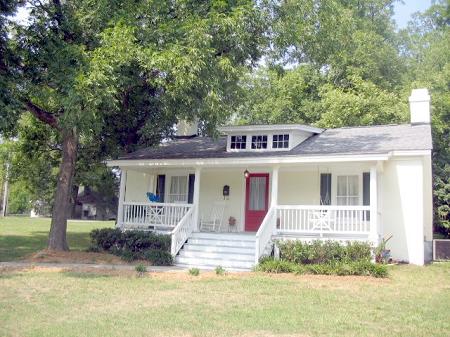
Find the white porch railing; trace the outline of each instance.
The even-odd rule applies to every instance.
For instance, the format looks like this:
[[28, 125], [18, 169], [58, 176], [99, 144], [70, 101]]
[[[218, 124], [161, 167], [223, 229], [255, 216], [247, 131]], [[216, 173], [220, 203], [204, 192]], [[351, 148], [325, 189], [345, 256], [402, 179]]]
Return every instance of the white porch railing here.
[[290, 235], [301, 237], [305, 235], [314, 235], [321, 237], [327, 234], [328, 239], [338, 238], [339, 234], [346, 235], [359, 235], [369, 239], [370, 233], [370, 206], [346, 206], [292, 205], [281, 205], [271, 207], [265, 217], [256, 235], [255, 256], [255, 264], [258, 263], [273, 235], [292, 234]]
[[190, 208], [171, 233], [171, 253], [174, 258], [178, 252], [192, 233], [196, 228], [195, 217], [195, 206]]
[[286, 205], [282, 206], [277, 206], [276, 219], [277, 217], [277, 233], [307, 234], [317, 234], [321, 236], [324, 234], [358, 234], [369, 235], [370, 231], [370, 222], [369, 218], [370, 210], [370, 206], [319, 206]]
[[125, 228], [145, 229], [150, 228], [171, 230], [176, 227], [181, 220], [193, 206], [189, 204], [152, 203], [140, 202], [123, 202], [123, 218], [121, 226]]
[[258, 264], [260, 257], [263, 255], [267, 245], [270, 241], [274, 233], [276, 220], [276, 216], [277, 212], [275, 207], [271, 207], [267, 213], [256, 234], [255, 249], [255, 264]]

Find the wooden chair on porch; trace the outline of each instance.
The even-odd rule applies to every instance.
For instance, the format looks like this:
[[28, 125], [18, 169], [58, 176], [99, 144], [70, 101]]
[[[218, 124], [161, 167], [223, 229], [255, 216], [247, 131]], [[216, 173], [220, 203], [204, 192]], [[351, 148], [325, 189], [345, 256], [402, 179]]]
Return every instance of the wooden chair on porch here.
[[308, 213], [308, 219], [310, 230], [320, 233], [321, 237], [323, 234], [323, 232], [331, 231], [334, 227], [336, 220], [336, 215], [335, 211], [329, 210], [310, 210]]
[[200, 222], [200, 230], [203, 231], [218, 232], [220, 231], [222, 226], [225, 207], [225, 202], [216, 202], [213, 206], [210, 213], [208, 218], [201, 217]]

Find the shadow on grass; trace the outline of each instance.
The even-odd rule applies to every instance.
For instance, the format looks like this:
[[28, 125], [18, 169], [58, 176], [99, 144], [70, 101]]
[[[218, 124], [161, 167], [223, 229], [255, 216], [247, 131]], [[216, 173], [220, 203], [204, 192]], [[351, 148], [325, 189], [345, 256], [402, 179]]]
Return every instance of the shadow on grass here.
[[[46, 248], [48, 239], [48, 232], [44, 231], [35, 231], [30, 233], [22, 235], [8, 235], [0, 236], [0, 262], [5, 261], [10, 261], [24, 259], [27, 255]], [[89, 233], [77, 232], [67, 232], [67, 238], [70, 248], [74, 250], [84, 250], [88, 248], [90, 241]]]

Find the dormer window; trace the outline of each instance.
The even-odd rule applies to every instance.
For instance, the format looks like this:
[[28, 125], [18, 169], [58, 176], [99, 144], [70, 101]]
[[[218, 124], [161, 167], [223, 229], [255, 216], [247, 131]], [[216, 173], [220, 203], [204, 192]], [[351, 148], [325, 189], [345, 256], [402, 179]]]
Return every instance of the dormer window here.
[[251, 147], [253, 149], [267, 149], [267, 135], [258, 135], [256, 136], [252, 136], [252, 140]]
[[278, 135], [273, 135], [273, 139], [272, 148], [274, 149], [278, 149], [289, 148], [289, 134], [282, 134]]
[[230, 144], [230, 148], [233, 149], [246, 149], [246, 144], [247, 136], [243, 135], [241, 136], [231, 136]]
[[222, 135], [227, 136], [226, 143], [226, 150], [232, 152], [276, 152], [289, 151], [310, 137], [316, 134], [320, 134], [324, 130], [308, 126], [297, 124], [279, 124], [277, 125], [249, 125], [227, 126], [219, 128]]

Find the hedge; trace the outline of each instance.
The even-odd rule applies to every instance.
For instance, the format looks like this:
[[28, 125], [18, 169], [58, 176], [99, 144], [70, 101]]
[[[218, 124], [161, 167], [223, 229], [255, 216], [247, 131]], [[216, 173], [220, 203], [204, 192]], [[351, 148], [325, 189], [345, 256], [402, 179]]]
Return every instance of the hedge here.
[[257, 271], [272, 273], [284, 273], [307, 274], [337, 275], [341, 276], [354, 275], [360, 275], [371, 276], [379, 278], [383, 278], [388, 276], [387, 266], [380, 264], [376, 264], [366, 260], [339, 262], [320, 264], [298, 264], [284, 260], [276, 260], [271, 257], [262, 259], [255, 269]]
[[90, 234], [91, 242], [90, 251], [105, 251], [118, 256], [127, 261], [140, 260], [146, 260], [150, 262], [154, 265], [171, 265], [173, 261], [170, 251], [171, 243], [171, 237], [168, 235], [154, 233], [145, 231], [133, 230], [123, 231], [119, 229], [104, 228], [92, 230]]
[[372, 262], [372, 248], [368, 243], [358, 242], [348, 242], [345, 245], [335, 241], [321, 241], [317, 240], [309, 243], [305, 242], [288, 240], [290, 241], [279, 241], [276, 243], [280, 250], [280, 259], [276, 260], [272, 257], [263, 257], [255, 270], [260, 271], [274, 273], [318, 274], [331, 275], [368, 275], [376, 277], [387, 277], [387, 269], [385, 265], [376, 264]]
[[372, 257], [372, 248], [368, 243], [360, 242], [347, 242], [347, 244], [342, 244], [335, 241], [322, 241], [316, 240], [310, 243], [290, 240], [288, 241], [278, 241], [277, 244], [280, 250], [280, 259], [299, 264], [321, 264], [337, 262], [364, 261], [370, 261]]

